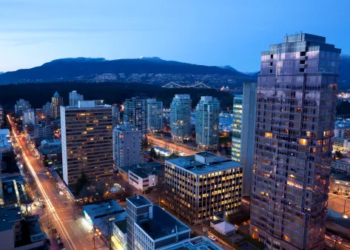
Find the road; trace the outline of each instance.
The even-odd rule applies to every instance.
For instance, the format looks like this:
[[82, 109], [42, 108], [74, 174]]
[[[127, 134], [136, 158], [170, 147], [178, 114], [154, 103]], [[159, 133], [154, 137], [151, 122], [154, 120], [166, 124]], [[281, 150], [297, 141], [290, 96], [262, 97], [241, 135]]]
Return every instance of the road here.
[[[59, 234], [67, 250], [87, 250], [94, 249], [93, 239], [93, 235], [89, 226], [79, 210], [75, 211], [74, 207], [70, 204], [66, 206], [67, 199], [65, 195], [60, 195], [56, 186], [56, 182], [51, 180], [46, 173], [47, 169], [41, 166], [38, 160], [33, 156], [23, 138], [15, 133], [15, 128], [13, 123], [9, 116], [8, 116], [12, 129], [14, 137], [22, 152], [23, 159], [35, 182], [43, 200], [47, 207], [38, 212], [41, 217], [40, 221], [43, 229], [51, 240], [52, 245], [51, 249], [58, 249], [56, 242], [56, 235]], [[96, 237], [96, 248], [101, 249], [107, 249], [106, 244], [104, 243]], [[53, 235], [51, 232], [52, 227], [57, 230], [57, 234]]]
[[199, 152], [195, 149], [191, 149], [186, 146], [172, 142], [167, 141], [162, 139], [159, 139], [149, 135], [147, 135], [147, 140], [153, 145], [161, 147], [165, 149], [173, 151], [173, 152], [182, 153], [186, 156], [195, 154]]

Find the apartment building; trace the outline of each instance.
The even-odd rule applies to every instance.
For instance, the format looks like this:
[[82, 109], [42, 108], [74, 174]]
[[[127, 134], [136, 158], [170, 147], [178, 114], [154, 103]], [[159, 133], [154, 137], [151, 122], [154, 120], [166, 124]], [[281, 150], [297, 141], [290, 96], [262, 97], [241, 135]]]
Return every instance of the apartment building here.
[[61, 127], [62, 149], [63, 175], [63, 179], [67, 185], [74, 185], [84, 171], [90, 181], [100, 181], [98, 180], [109, 181], [113, 171], [113, 156], [112, 135], [112, 109], [110, 105], [96, 105], [94, 101], [79, 101], [77, 107], [66, 106], [68, 107], [61, 106]]
[[30, 124], [35, 125], [36, 123], [35, 124], [36, 119], [34, 109], [30, 108], [31, 109], [28, 109], [24, 111], [23, 112], [23, 124]]
[[206, 149], [217, 149], [218, 144], [219, 132], [219, 124], [220, 104], [219, 100], [210, 96], [202, 96], [201, 99], [197, 105], [195, 113], [196, 115], [195, 122], [196, 138], [196, 142], [199, 147]]
[[133, 98], [125, 100], [124, 105], [123, 121], [126, 122], [130, 123], [131, 126], [135, 126], [140, 132], [144, 140], [146, 138], [147, 130], [147, 99], [146, 99], [142, 97], [133, 97]]
[[250, 232], [253, 238], [257, 238], [265, 243], [268, 249], [285, 249], [289, 250], [304, 249], [324, 249], [326, 218], [332, 150], [338, 74], [340, 55], [341, 50], [326, 42], [324, 37], [303, 33], [294, 35], [286, 35], [284, 43], [271, 45], [268, 51], [262, 52], [261, 57], [261, 72], [258, 78], [254, 168], [251, 201], [251, 219]]
[[175, 95], [170, 106], [170, 120], [171, 134], [174, 140], [179, 140], [181, 141], [190, 139], [191, 135], [191, 108], [192, 102], [189, 94], [183, 94], [181, 95]]
[[151, 133], [158, 132], [162, 131], [163, 123], [163, 103], [160, 101], [155, 100], [157, 99], [147, 99], [147, 130]]
[[166, 199], [175, 213], [191, 222], [196, 224], [211, 220], [215, 214], [224, 212], [228, 215], [233, 213], [238, 210], [241, 204], [242, 180], [242, 164], [216, 155], [208, 152], [202, 152], [194, 155], [167, 160], [165, 163], [165, 185]]
[[136, 126], [132, 126], [128, 123], [124, 123], [124, 125], [118, 125], [114, 128], [113, 133], [113, 158], [116, 168], [120, 168], [133, 165], [140, 163], [141, 159], [141, 139], [142, 137], [140, 132]]
[[53, 97], [52, 98], [52, 102], [51, 106], [52, 112], [52, 116], [55, 120], [56, 119], [60, 118], [60, 106], [63, 105], [63, 97], [61, 97], [57, 91], [56, 91]]
[[85, 100], [84, 99], [83, 95], [78, 94], [77, 91], [73, 91], [69, 93], [69, 106], [78, 106], [78, 102], [81, 101]]

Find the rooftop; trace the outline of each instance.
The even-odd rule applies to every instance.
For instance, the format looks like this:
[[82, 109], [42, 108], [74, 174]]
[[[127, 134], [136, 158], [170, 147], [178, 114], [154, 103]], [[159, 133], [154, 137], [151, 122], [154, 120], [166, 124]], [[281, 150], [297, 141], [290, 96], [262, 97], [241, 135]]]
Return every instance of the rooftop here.
[[223, 171], [234, 168], [238, 168], [242, 167], [242, 164], [216, 155], [208, 152], [201, 152], [203, 153], [198, 153], [194, 155], [167, 160], [165, 161], [171, 164], [189, 171], [195, 174], [204, 174], [219, 171]]
[[336, 176], [336, 180], [346, 182], [350, 182], [350, 177], [348, 174], [347, 176], [337, 177]]
[[[171, 245], [166, 247], [167, 250], [222, 250], [222, 249], [210, 240], [207, 238], [203, 236], [197, 236], [197, 237], [178, 243]], [[165, 248], [164, 248], [160, 250], [165, 250]]]
[[134, 173], [136, 175], [142, 178], [146, 178], [150, 175], [159, 174], [159, 173], [163, 168], [164, 170], [164, 165], [161, 164], [157, 162], [151, 162], [149, 163], [143, 163], [130, 166], [126, 166], [122, 167], [122, 171], [123, 170], [126, 172], [130, 171]]
[[116, 221], [114, 223], [125, 235], [127, 232], [127, 220], [125, 219], [126, 220]]
[[154, 240], [168, 236], [172, 234], [178, 233], [182, 233], [188, 230], [189, 231], [190, 229], [184, 224], [174, 217], [169, 213], [157, 205], [153, 205], [153, 218], [146, 221], [138, 222], [137, 224]]
[[20, 221], [23, 219], [21, 212], [21, 208], [19, 207], [3, 207], [5, 208], [0, 208], [0, 231], [3, 231], [11, 229], [14, 226], [15, 222]]
[[341, 159], [340, 159], [334, 162], [340, 162], [350, 164], [350, 158], [343, 158]]
[[124, 208], [119, 205], [116, 201], [112, 200], [106, 200], [108, 201], [104, 201], [90, 204], [86, 205], [83, 206], [84, 212], [86, 212], [89, 216], [92, 219], [114, 214], [119, 213], [125, 211]]
[[138, 207], [148, 205], [152, 205], [152, 202], [151, 202], [143, 196], [142, 196], [134, 195], [136, 196], [128, 197], [127, 200], [128, 201], [134, 205], [134, 206]]

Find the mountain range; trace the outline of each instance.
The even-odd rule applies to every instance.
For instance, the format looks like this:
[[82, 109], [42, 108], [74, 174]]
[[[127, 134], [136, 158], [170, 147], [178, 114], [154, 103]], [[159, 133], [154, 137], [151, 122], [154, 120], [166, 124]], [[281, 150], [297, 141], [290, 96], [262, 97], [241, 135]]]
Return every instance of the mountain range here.
[[159, 85], [165, 84], [171, 81], [185, 85], [191, 85], [197, 81], [203, 81], [215, 87], [219, 87], [223, 86], [236, 87], [240, 85], [245, 81], [255, 81], [257, 78], [240, 72], [230, 67], [205, 66], [174, 61], [169, 61], [163, 60], [157, 57], [142, 57], [134, 59], [107, 60], [103, 58], [68, 58], [55, 60], [44, 64], [41, 66], [28, 69], [23, 69], [12, 72], [7, 72], [0, 75], [0, 84], [23, 83], [80, 81], [87, 82], [102, 82], [115, 81], [130, 83], [134, 82], [158, 84]]
[[[107, 60], [103, 58], [72, 58], [58, 59], [30, 69], [23, 69], [11, 72], [0, 73], [0, 84], [22, 83], [61, 82], [114, 82], [137, 83], [147, 83], [159, 85], [163, 85], [172, 82], [184, 85], [192, 85], [198, 81], [204, 82], [214, 87], [219, 88], [223, 86], [228, 86], [231, 88], [241, 88], [243, 82], [250, 81], [256, 81], [259, 72], [251, 73], [244, 73], [237, 70], [230, 66], [206, 66], [173, 61], [164, 60], [157, 57], [142, 57], [135, 59], [129, 59]], [[350, 56], [342, 54], [341, 58], [339, 88], [342, 89], [350, 87]]]

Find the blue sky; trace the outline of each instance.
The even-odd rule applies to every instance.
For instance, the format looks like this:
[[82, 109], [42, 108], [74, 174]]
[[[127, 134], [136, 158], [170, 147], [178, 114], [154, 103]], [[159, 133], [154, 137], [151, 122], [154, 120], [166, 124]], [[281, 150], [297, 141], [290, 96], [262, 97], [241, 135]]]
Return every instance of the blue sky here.
[[107, 59], [132, 58], [143, 56], [156, 56], [166, 59], [206, 65], [229, 65], [243, 72], [258, 71], [260, 66], [260, 52], [268, 49], [268, 45], [282, 42], [285, 34], [304, 32], [325, 36], [329, 42], [342, 49], [343, 54], [350, 54], [350, 0], [344, 0], [243, 0], [85, 0], [0, 0], [0, 71], [11, 71], [23, 68], [30, 68], [58, 58], [73, 57], [103, 57]]

